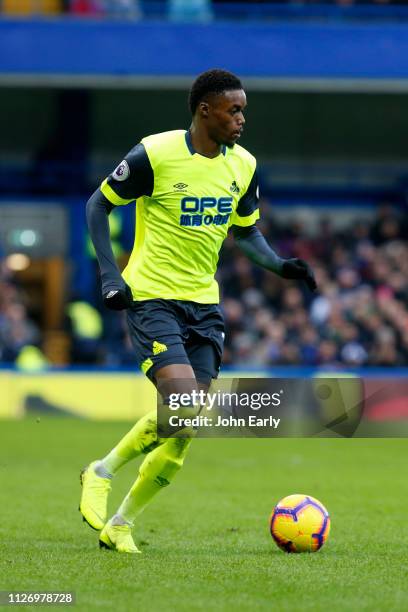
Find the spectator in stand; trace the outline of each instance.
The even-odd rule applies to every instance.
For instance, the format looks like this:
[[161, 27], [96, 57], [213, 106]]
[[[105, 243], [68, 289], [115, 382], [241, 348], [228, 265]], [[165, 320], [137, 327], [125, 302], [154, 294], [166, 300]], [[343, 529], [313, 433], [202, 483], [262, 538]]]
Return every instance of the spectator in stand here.
[[41, 335], [39, 329], [32, 320], [28, 317], [22, 293], [14, 283], [11, 275], [4, 262], [0, 264], [0, 362], [7, 363], [14, 363], [17, 359], [21, 351], [28, 345], [38, 345], [41, 340]]

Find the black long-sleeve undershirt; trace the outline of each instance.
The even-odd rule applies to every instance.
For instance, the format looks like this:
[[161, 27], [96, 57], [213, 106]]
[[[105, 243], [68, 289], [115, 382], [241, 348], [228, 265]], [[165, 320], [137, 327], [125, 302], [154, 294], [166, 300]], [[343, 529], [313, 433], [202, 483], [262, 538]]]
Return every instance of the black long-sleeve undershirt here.
[[284, 260], [271, 248], [261, 232], [254, 224], [248, 227], [233, 226], [233, 234], [238, 246], [251, 261], [260, 266], [280, 275], [282, 274]]
[[86, 212], [89, 231], [96, 253], [100, 269], [103, 295], [107, 294], [110, 290], [124, 290], [126, 286], [118, 267], [112, 250], [108, 217], [114, 207], [102, 193], [100, 189], [97, 189], [88, 201], [86, 207]]

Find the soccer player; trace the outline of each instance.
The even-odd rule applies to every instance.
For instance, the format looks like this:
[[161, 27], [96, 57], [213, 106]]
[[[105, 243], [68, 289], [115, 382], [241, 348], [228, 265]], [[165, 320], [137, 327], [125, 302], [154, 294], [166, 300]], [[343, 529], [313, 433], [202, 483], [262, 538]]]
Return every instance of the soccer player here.
[[[165, 403], [167, 394], [181, 392], [180, 384], [187, 381], [192, 389], [207, 388], [219, 371], [224, 341], [224, 322], [219, 306], [219, 291], [215, 278], [219, 251], [230, 227], [238, 245], [251, 261], [285, 278], [305, 280], [311, 290], [316, 288], [313, 272], [302, 259], [281, 259], [268, 244], [256, 225], [258, 217], [258, 184], [255, 158], [237, 143], [245, 124], [246, 96], [239, 78], [227, 71], [215, 69], [199, 75], [192, 86], [189, 97], [192, 122], [189, 130], [176, 130], [148, 136], [133, 148], [87, 203], [88, 225], [100, 266], [103, 298], [107, 307], [116, 310], [126, 309], [131, 338], [140, 367], [161, 393]], [[85, 521], [100, 533], [99, 546], [127, 553], [139, 552], [133, 540], [131, 530], [137, 516], [160, 490], [170, 483], [183, 464], [192, 436], [162, 438], [158, 437], [156, 410], [152, 410], [135, 425], [103, 459], [94, 461], [81, 473], [82, 491], [80, 510]], [[136, 199], [136, 233], [134, 247], [127, 266], [121, 276], [112, 252], [109, 236], [108, 216], [115, 207], [128, 204]], [[146, 455], [134, 484], [113, 517], [107, 521], [107, 500], [113, 476], [126, 463], [141, 454]]]

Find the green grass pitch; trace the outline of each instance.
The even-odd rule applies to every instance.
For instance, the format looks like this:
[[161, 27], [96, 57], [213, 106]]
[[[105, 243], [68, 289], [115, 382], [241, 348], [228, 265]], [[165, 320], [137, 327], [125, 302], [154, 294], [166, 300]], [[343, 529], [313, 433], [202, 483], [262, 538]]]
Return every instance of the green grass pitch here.
[[[407, 535], [408, 481], [408, 439], [265, 439], [195, 440], [184, 467], [173, 484], [158, 496], [141, 517], [134, 536], [144, 555], [128, 556], [97, 549], [97, 533], [81, 522], [78, 507], [80, 467], [105, 453], [128, 428], [127, 424], [94, 423], [66, 418], [30, 418], [17, 422], [0, 422], [0, 469], [1, 515], [0, 590], [76, 591], [77, 610], [238, 610], [399, 610], [408, 608], [408, 558]], [[318, 554], [286, 555], [275, 546], [268, 532], [268, 516], [275, 502], [291, 493], [308, 493], [320, 499], [329, 509], [333, 528], [328, 542]], [[127, 465], [115, 480], [109, 508], [114, 510], [136, 475], [138, 462]]]

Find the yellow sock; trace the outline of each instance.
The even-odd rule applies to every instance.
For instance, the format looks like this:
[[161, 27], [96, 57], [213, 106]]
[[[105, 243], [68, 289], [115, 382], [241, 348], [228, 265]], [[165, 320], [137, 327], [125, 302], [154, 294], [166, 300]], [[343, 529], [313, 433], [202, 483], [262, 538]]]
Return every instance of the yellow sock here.
[[171, 482], [176, 474], [182, 466], [192, 438], [173, 437], [169, 439], [156, 449], [150, 452], [140, 467], [139, 476], [118, 510], [116, 517], [118, 516], [128, 523], [132, 525], [137, 515], [141, 513], [146, 506], [157, 493]]
[[148, 453], [162, 442], [157, 435], [157, 411], [153, 410], [139, 420], [133, 428], [128, 432], [108, 455], [100, 461], [105, 471], [113, 476], [118, 469], [132, 459], [143, 453]]

